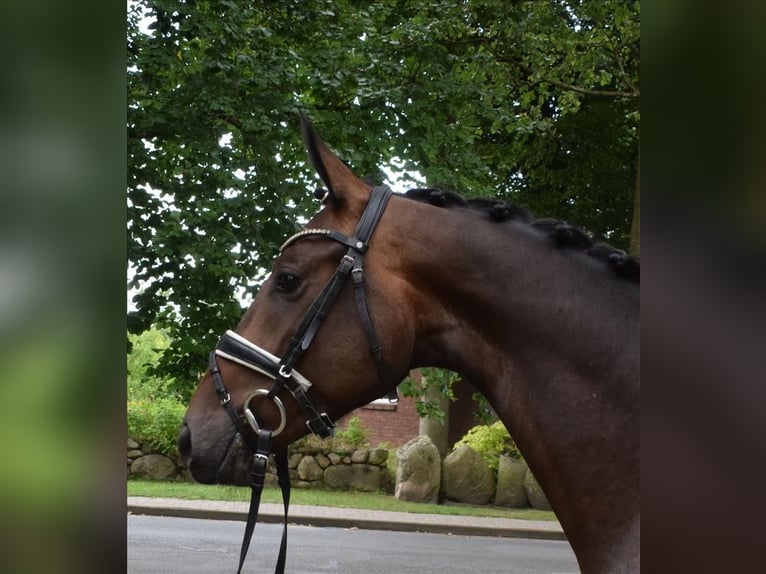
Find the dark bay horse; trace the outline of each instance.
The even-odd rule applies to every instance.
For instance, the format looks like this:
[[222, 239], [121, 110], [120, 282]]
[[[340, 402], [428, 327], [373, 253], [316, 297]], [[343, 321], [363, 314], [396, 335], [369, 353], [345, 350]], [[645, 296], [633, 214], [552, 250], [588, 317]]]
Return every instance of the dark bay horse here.
[[509, 430], [552, 505], [585, 574], [640, 571], [640, 476], [639, 261], [622, 252], [593, 242], [580, 230], [553, 220], [534, 220], [523, 208], [488, 200], [465, 201], [457, 196], [435, 190], [415, 190], [404, 196], [363, 183], [325, 145], [305, 119], [302, 133], [311, 161], [328, 189], [320, 212], [284, 246], [269, 276], [235, 330], [223, 336], [189, 405], [179, 439], [179, 448], [194, 477], [201, 482], [247, 484], [252, 454], [240, 436], [250, 430], [241, 423], [244, 412], [252, 429], [273, 429], [273, 448], [276, 453], [311, 430], [325, 436], [331, 432], [333, 420], [393, 390], [411, 369], [422, 366], [442, 367], [461, 373], [485, 395]]

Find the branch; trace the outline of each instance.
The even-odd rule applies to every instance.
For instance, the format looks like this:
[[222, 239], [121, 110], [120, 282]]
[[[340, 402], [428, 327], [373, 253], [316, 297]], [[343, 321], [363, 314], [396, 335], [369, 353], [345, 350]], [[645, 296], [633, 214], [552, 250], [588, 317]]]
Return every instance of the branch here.
[[549, 78], [543, 77], [538, 80], [531, 80], [530, 77], [534, 74], [534, 70], [518, 61], [508, 56], [501, 56], [492, 52], [497, 59], [514, 65], [527, 75], [527, 83], [530, 85], [538, 85], [544, 83], [550, 84], [566, 90], [587, 95], [607, 97], [617, 97], [640, 98], [640, 90], [636, 89], [632, 91], [612, 90], [600, 90], [584, 88], [560, 81]]
[[546, 78], [542, 78], [539, 80], [529, 80], [530, 85], [535, 85], [543, 83], [547, 83], [561, 88], [567, 90], [587, 95], [610, 97], [617, 97], [640, 98], [640, 90], [629, 91], [613, 90], [598, 90], [583, 88], [570, 84]]
[[213, 117], [224, 122], [229, 124], [235, 127], [241, 131], [244, 131], [242, 122], [239, 119], [228, 113], [218, 111], [213, 114]]
[[519, 61], [511, 57], [497, 53], [492, 46], [489, 38], [483, 37], [479, 37], [485, 47], [498, 61], [508, 63], [516, 67], [523, 72], [527, 76], [526, 81], [529, 85], [538, 85], [543, 83], [547, 83], [560, 88], [582, 94], [594, 96], [609, 97], [617, 97], [640, 98], [640, 90], [635, 88], [628, 82], [629, 86], [633, 88], [632, 91], [612, 90], [601, 90], [584, 88], [564, 82], [545, 77], [535, 80], [529, 79], [535, 73], [533, 69]]

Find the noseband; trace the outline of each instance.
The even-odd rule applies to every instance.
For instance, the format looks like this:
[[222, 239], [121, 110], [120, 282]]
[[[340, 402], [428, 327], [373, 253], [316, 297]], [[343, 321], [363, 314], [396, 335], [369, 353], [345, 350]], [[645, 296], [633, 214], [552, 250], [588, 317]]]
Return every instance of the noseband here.
[[[307, 393], [313, 384], [294, 368], [309, 347], [349, 276], [353, 281], [357, 309], [370, 349], [382, 381], [384, 370], [382, 348], [369, 312], [364, 285], [363, 261], [371, 238], [392, 193], [388, 186], [378, 186], [372, 190], [368, 203], [352, 236], [328, 229], [307, 229], [292, 236], [280, 247], [280, 252], [298, 241], [311, 237], [325, 237], [348, 247], [334, 274], [310, 306], [281, 359], [229, 329], [220, 339], [216, 347], [209, 357], [209, 367], [220, 405], [225, 409], [242, 439], [254, 454], [251, 469], [251, 503], [240, 556], [238, 574], [242, 568], [257, 517], [272, 438], [282, 432], [286, 424], [286, 416], [283, 403], [277, 395], [284, 388], [288, 390], [306, 414], [309, 431], [324, 439], [334, 435], [335, 424], [327, 414], [318, 410]], [[231, 396], [224, 384], [217, 362], [217, 356], [269, 377], [274, 381], [270, 390], [257, 389], [246, 398], [243, 409], [243, 415], [249, 429], [231, 404]], [[286, 456], [285, 451], [274, 456], [285, 509], [282, 542], [275, 572], [281, 574], [284, 570], [286, 555], [286, 531], [290, 484]], [[262, 429], [249, 405], [260, 398], [272, 401], [279, 412], [280, 422], [275, 429]], [[387, 395], [393, 403], [396, 399], [395, 388]]]

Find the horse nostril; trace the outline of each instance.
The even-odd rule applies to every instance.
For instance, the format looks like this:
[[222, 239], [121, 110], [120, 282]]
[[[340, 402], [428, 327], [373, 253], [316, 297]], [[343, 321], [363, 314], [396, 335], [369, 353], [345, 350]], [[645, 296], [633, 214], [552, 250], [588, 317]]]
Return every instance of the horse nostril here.
[[191, 432], [185, 420], [184, 421], [178, 435], [177, 443], [179, 452], [184, 462], [187, 462], [191, 454]]

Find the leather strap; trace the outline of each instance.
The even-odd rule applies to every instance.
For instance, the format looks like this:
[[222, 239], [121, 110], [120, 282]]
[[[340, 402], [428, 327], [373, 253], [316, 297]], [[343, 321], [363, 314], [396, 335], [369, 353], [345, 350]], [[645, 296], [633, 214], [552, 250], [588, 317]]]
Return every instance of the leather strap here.
[[[311, 343], [319, 328], [329, 312], [349, 274], [352, 273], [357, 305], [362, 325], [372, 353], [380, 371], [382, 360], [382, 349], [371, 318], [366, 300], [363, 277], [363, 259], [368, 247], [369, 241], [392, 194], [391, 189], [387, 186], [379, 186], [372, 189], [368, 204], [356, 228], [354, 236], [350, 238], [338, 232], [317, 229], [316, 233], [349, 246], [333, 276], [314, 301], [304, 317], [303, 321], [293, 336], [280, 366], [290, 373]], [[286, 242], [283, 248], [302, 238], [313, 235], [309, 229], [304, 232], [298, 233]]]
[[224, 408], [243, 440], [252, 452], [256, 452], [259, 446], [252, 439], [242, 420], [236, 413], [231, 403], [231, 397], [223, 382], [217, 362], [215, 351], [209, 354], [209, 368], [213, 377], [214, 388], [219, 399], [219, 404]]
[[[257, 444], [251, 467], [251, 497], [247, 520], [241, 548], [237, 574], [241, 574], [244, 563], [258, 518], [260, 502], [264, 486], [271, 441], [271, 431], [260, 429], [257, 433]], [[275, 568], [275, 574], [284, 574], [287, 545], [287, 525], [290, 497], [290, 486], [288, 462], [286, 451], [282, 451], [275, 456], [278, 481], [282, 495], [284, 511], [283, 530], [278, 558]]]
[[[283, 245], [282, 249], [307, 236], [325, 236], [349, 247], [333, 276], [311, 305], [283, 356], [282, 360], [233, 333], [222, 336], [215, 350], [210, 354], [209, 364], [216, 393], [238, 432], [253, 453], [251, 468], [251, 499], [237, 573], [241, 573], [257, 521], [272, 439], [272, 431], [258, 428], [255, 432], [255, 440], [233, 408], [230, 395], [223, 382], [216, 360], [216, 353], [273, 378], [275, 382], [267, 395], [272, 398], [284, 387], [288, 389], [308, 416], [307, 424], [310, 430], [321, 437], [332, 436], [335, 425], [326, 413], [319, 413], [306, 393], [311, 384], [302, 377], [298, 380], [294, 367], [310, 345], [336, 299], [347, 278], [351, 274], [359, 316], [371, 351], [381, 376], [384, 370], [382, 349], [368, 308], [364, 286], [363, 259], [372, 235], [392, 193], [386, 185], [372, 189], [369, 201], [352, 238], [334, 230], [307, 230], [294, 235]], [[283, 535], [274, 574], [283, 574], [286, 560], [287, 536], [287, 521], [290, 498], [290, 484], [286, 448], [275, 456], [278, 479], [282, 494], [284, 509]], [[388, 399], [396, 398], [395, 387]]]

